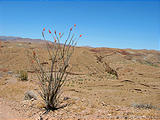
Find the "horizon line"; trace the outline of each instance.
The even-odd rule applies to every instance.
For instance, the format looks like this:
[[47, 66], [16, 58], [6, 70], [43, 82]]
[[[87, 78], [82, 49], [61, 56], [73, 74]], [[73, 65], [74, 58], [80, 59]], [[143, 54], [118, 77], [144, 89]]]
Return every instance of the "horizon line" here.
[[[160, 52], [160, 49], [152, 49], [140, 48], [142, 49], [136, 48], [126, 48], [128, 47], [124, 48], [113, 47], [101, 46], [97, 46], [83, 45], [75, 45], [78, 47], [85, 47], [98, 48], [109, 48], [122, 49], [126, 49], [139, 50], [154, 50]], [[26, 37], [12, 36], [7, 36], [4, 35], [0, 36], [1, 37], [11, 37], [15, 38], [26, 39], [38, 40], [42, 40], [43, 42], [43, 39], [39, 38], [32, 38]], [[0, 41], [2, 41], [2, 40], [0, 37]], [[47, 40], [48, 41], [52, 42], [53, 41]], [[24, 42], [26, 41], [21, 41]], [[7, 39], [6, 38], [6, 40], [7, 40]]]

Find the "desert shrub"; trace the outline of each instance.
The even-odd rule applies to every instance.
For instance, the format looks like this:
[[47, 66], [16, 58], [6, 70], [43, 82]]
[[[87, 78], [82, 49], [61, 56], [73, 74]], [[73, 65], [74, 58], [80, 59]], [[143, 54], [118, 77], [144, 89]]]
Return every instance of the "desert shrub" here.
[[32, 65], [36, 73], [39, 80], [39, 83], [40, 91], [38, 92], [43, 100], [45, 104], [45, 107], [47, 111], [51, 110], [55, 110], [61, 107], [60, 104], [60, 96], [62, 92], [62, 88], [66, 80], [68, 74], [70, 70], [69, 67], [69, 62], [72, 55], [74, 51], [75, 46], [77, 42], [82, 35], [76, 37], [74, 32], [75, 30], [76, 25], [74, 25], [74, 29], [70, 28], [70, 30], [65, 40], [64, 44], [61, 44], [60, 41], [62, 40], [63, 34], [59, 33], [58, 35], [55, 30], [53, 33], [49, 30], [49, 34], [55, 40], [52, 43], [47, 41], [46, 38], [45, 34], [46, 32], [45, 28], [43, 29], [42, 34], [43, 37], [45, 41], [48, 54], [49, 58], [48, 59], [47, 65], [51, 66], [49, 67], [45, 67], [45, 65], [42, 65], [41, 62], [40, 58], [36, 52], [37, 51], [32, 51]]
[[[105, 72], [109, 73], [110, 74], [115, 76], [116, 78], [117, 79], [118, 79], [118, 75], [117, 71], [110, 67], [109, 64], [104, 61], [103, 60], [104, 56], [100, 56], [96, 55], [95, 56], [97, 60], [97, 63], [101, 63], [103, 66], [105, 70]], [[110, 54], [111, 55], [114, 53]], [[105, 55], [108, 56], [110, 55]]]
[[28, 75], [27, 71], [21, 70], [19, 72], [19, 76], [20, 80], [25, 81], [29, 80], [28, 79]]

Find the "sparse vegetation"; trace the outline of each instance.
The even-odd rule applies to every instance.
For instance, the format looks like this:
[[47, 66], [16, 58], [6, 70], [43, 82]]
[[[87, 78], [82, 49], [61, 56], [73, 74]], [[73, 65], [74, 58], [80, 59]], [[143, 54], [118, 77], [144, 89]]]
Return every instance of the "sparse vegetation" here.
[[27, 81], [28, 79], [28, 75], [27, 71], [23, 70], [20, 70], [19, 73], [19, 79], [23, 81]]

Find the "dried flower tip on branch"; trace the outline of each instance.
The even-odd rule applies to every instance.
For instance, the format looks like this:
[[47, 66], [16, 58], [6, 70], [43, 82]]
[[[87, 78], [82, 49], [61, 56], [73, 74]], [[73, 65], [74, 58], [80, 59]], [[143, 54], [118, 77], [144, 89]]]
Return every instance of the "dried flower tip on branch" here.
[[72, 31], [72, 27], [71, 26], [70, 31]]
[[76, 24], [74, 24], [74, 27], [76, 27]]
[[61, 33], [61, 31], [59, 34], [60, 37]]
[[82, 37], [82, 33], [81, 35], [78, 37]]
[[45, 28], [43, 28], [43, 31], [45, 31]]
[[31, 61], [33, 65], [34, 61], [34, 60]]
[[56, 30], [54, 32], [56, 35]]
[[51, 31], [49, 30], [50, 35], [51, 33]]

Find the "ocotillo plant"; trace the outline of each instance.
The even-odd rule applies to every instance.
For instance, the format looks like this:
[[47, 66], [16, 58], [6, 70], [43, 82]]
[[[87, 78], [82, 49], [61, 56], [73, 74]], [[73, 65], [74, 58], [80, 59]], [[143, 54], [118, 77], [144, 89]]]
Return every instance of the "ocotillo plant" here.
[[46, 43], [47, 52], [48, 52], [50, 58], [49, 59], [51, 63], [49, 64], [50, 66], [47, 71], [45, 70], [43, 66], [40, 62], [40, 60], [36, 52], [34, 50], [33, 53], [33, 66], [35, 71], [36, 71], [39, 81], [40, 90], [39, 93], [46, 105], [46, 109], [49, 110], [54, 110], [59, 108], [59, 105], [60, 101], [59, 101], [61, 93], [62, 88], [66, 80], [68, 74], [67, 73], [69, 72], [66, 72], [69, 65], [69, 61], [74, 51], [75, 46], [80, 37], [82, 37], [82, 35], [79, 35], [77, 38], [73, 30], [75, 29], [76, 25], [73, 26], [75, 27], [71, 27], [68, 34], [66, 39], [65, 40], [64, 44], [60, 43], [62, 38], [64, 34], [58, 33], [57, 35], [56, 29], [52, 34], [52, 30], [48, 30], [50, 36], [51, 35], [54, 41], [53, 44], [51, 44], [46, 40], [45, 33], [46, 32], [45, 28], [43, 28], [42, 35]]

